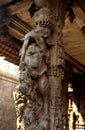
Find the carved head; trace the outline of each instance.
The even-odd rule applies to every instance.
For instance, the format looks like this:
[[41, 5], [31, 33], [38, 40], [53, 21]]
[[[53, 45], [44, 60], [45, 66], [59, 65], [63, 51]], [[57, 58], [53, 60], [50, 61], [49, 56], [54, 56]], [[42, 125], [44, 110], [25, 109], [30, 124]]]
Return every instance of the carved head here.
[[46, 37], [50, 35], [51, 30], [53, 30], [54, 26], [54, 22], [53, 17], [50, 10], [47, 8], [43, 8], [41, 9], [35, 13], [34, 17], [36, 32], [41, 30], [41, 34], [42, 33], [44, 37]]

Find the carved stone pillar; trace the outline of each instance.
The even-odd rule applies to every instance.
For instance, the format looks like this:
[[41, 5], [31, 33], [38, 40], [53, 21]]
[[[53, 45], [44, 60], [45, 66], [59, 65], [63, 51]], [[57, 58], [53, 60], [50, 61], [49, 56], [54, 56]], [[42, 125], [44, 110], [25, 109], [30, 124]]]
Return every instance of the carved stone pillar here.
[[17, 110], [17, 117], [18, 115], [17, 121], [19, 125], [18, 124], [17, 130], [64, 130], [64, 122], [65, 118], [63, 112], [62, 91], [63, 87], [62, 85], [62, 81], [64, 74], [64, 53], [62, 35], [62, 30], [64, 25], [65, 13], [65, 1], [61, 0], [53, 0], [55, 1], [47, 0], [34, 0], [34, 3], [37, 8], [37, 10], [34, 15], [34, 19], [35, 25], [34, 29], [30, 32], [26, 34], [24, 38], [24, 42], [20, 52], [20, 85], [16, 88], [19, 89], [15, 93], [15, 102], [17, 106], [16, 108]]

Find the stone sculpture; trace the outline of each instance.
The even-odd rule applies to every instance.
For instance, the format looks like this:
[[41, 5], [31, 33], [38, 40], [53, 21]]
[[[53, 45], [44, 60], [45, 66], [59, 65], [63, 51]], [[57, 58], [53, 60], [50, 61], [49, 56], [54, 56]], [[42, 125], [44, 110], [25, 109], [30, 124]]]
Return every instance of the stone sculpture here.
[[[20, 72], [19, 76], [20, 84], [18, 87], [18, 91], [27, 98], [26, 99], [25, 109], [22, 117], [22, 121], [24, 122], [24, 129], [28, 130], [28, 126], [29, 126], [29, 130], [35, 129], [36, 130], [43, 130], [43, 129], [47, 130], [47, 129], [49, 130], [49, 92], [49, 83], [47, 75], [47, 70], [49, 55], [49, 51], [47, 48], [48, 44], [46, 40], [47, 40], [51, 33], [51, 31], [53, 28], [53, 24], [49, 23], [48, 19], [45, 20], [47, 21], [43, 21], [43, 16], [40, 20], [39, 18], [38, 21], [35, 21], [36, 26], [35, 27], [32, 31], [26, 34], [24, 38], [24, 42], [22, 47], [20, 51], [20, 64], [19, 66]], [[45, 10], [49, 12], [49, 10], [45, 9], [40, 11], [42, 12]], [[50, 16], [46, 17], [49, 18], [49, 17]], [[16, 103], [16, 98], [15, 101]], [[18, 117], [19, 119], [19, 114]], [[21, 105], [20, 103], [19, 105]], [[17, 109], [19, 109], [18, 107]], [[21, 111], [20, 109], [19, 111]]]
[[[40, 4], [42, 3], [42, 1], [34, 0], [34, 3], [37, 8], [37, 12], [34, 15], [35, 21], [34, 19], [35, 25], [34, 29], [26, 34], [24, 38], [23, 37], [24, 42], [22, 47], [20, 51], [20, 63], [19, 68], [20, 72], [19, 77], [20, 83], [17, 88], [17, 92], [15, 92], [15, 99], [17, 114], [17, 121], [18, 123], [17, 130], [63, 130], [64, 128], [63, 124], [64, 114], [62, 114], [62, 107], [61, 109], [62, 103], [62, 97], [61, 93], [62, 89], [62, 82], [64, 70], [64, 54], [62, 42], [62, 31], [64, 23], [65, 12], [64, 7], [65, 7], [63, 2], [58, 0], [58, 1], [53, 2], [54, 5], [51, 5], [52, 1], [44, 1], [44, 4]], [[57, 7], [55, 6], [56, 3]]]
[[13, 92], [13, 94], [16, 106], [17, 120], [17, 130], [20, 130], [18, 129], [23, 130], [24, 130], [24, 123], [22, 119], [23, 117], [24, 111], [26, 106], [26, 102], [27, 100], [25, 96], [19, 91], [19, 86], [17, 86], [17, 88], [15, 92]]

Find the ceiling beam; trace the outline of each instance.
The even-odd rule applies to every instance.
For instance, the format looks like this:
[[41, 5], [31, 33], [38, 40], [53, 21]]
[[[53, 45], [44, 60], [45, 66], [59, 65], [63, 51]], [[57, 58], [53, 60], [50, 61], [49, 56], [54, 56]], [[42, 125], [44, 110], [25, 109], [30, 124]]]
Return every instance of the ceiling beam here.
[[21, 40], [24, 36], [25, 34], [29, 32], [32, 28], [26, 23], [22, 20], [16, 15], [14, 15], [10, 17], [10, 21], [8, 25], [8, 30], [9, 34], [18, 39], [19, 40]]
[[0, 10], [4, 8], [6, 8], [10, 6], [14, 5], [20, 1], [22, 0], [12, 0], [9, 2], [5, 2], [7, 1], [0, 2]]
[[69, 63], [76, 69], [80, 72], [83, 72], [81, 73], [85, 74], [85, 66], [83, 65], [74, 58], [67, 53], [65, 51], [65, 60]]
[[78, 2], [76, 1], [74, 1], [73, 10], [75, 12], [76, 18], [77, 19], [75, 19], [80, 28], [82, 28], [83, 25], [84, 27], [85, 23], [85, 14], [80, 7]]
[[85, 14], [85, 0], [78, 0], [78, 2], [81, 8], [84, 12]]

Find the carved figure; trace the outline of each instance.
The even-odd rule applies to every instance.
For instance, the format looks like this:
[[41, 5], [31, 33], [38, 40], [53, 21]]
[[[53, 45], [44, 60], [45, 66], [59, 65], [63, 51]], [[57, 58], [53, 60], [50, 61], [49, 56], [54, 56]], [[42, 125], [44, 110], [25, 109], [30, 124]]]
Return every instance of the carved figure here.
[[[59, 21], [55, 19], [55, 12], [52, 16], [51, 9], [52, 8], [47, 8], [47, 0], [43, 5], [41, 4], [41, 0], [40, 1], [36, 0], [34, 0], [34, 4], [38, 7], [38, 11], [34, 14], [35, 20], [35, 26], [33, 30], [26, 34], [24, 38], [24, 42], [20, 52], [20, 63], [19, 67], [20, 71], [19, 77], [20, 81], [20, 85], [18, 87], [18, 94], [19, 92], [23, 95], [18, 98], [19, 99], [15, 98], [16, 107], [17, 105], [17, 111], [21, 114], [18, 114], [18, 119], [17, 119], [19, 124], [18, 128], [21, 130], [53, 130], [59, 128], [59, 130], [62, 126], [60, 123], [62, 117], [61, 114], [61, 100], [60, 96], [61, 92], [61, 72], [61, 68], [63, 68], [63, 47], [61, 46], [62, 42], [61, 38], [62, 34], [61, 32], [62, 28], [61, 20]], [[26, 101], [24, 105], [22, 101], [19, 105], [16, 101], [20, 100], [21, 97], [22, 100], [24, 96], [26, 99]], [[54, 24], [56, 20], [58, 26], [57, 27], [56, 26], [55, 33], [51, 34], [54, 30]], [[49, 78], [48, 80], [47, 73], [50, 67], [50, 73]], [[58, 4], [60, 4], [59, 0], [58, 3], [57, 1], [57, 8], [62, 9], [60, 5], [59, 7]], [[61, 19], [61, 12], [57, 12], [60, 17]], [[50, 60], [48, 60], [49, 58], [49, 49], [50, 51]], [[56, 118], [58, 115], [58, 121], [57, 118]], [[42, 5], [46, 6], [46, 8]], [[49, 83], [49, 79], [51, 79], [50, 81]], [[50, 82], [50, 86], [49, 88], [49, 84]], [[57, 110], [56, 112], [56, 108], [57, 106]], [[57, 103], [59, 106], [58, 108]], [[51, 7], [51, 6], [52, 5], [48, 6]], [[49, 95], [50, 92], [50, 97]], [[22, 125], [23, 127], [20, 126]], [[58, 102], [57, 101], [58, 98]]]
[[17, 120], [17, 130], [20, 130], [18, 129], [23, 130], [24, 130], [24, 123], [22, 119], [26, 105], [26, 98], [19, 90], [19, 86], [17, 86], [17, 88], [16, 92], [13, 93], [14, 98], [16, 106]]
[[[47, 50], [46, 45], [45, 38], [49, 37], [50, 33], [50, 32], [49, 28], [46, 28], [43, 30], [44, 27], [42, 27], [39, 25], [29, 33], [25, 35], [23, 46], [22, 46], [20, 54], [21, 55], [20, 64], [20, 82], [19, 89], [23, 95], [24, 94], [27, 97], [29, 101], [26, 105], [26, 108], [24, 112], [23, 118], [26, 125], [29, 125], [29, 127], [34, 126], [33, 123], [36, 124], [36, 121], [38, 121], [38, 125], [37, 127], [39, 127], [39, 125], [44, 124], [43, 122], [48, 122], [47, 120], [49, 119], [48, 110], [49, 112], [48, 105], [49, 101], [48, 100], [49, 92], [49, 88], [48, 79], [46, 74], [47, 70], [46, 59]], [[42, 120], [42, 124], [41, 121], [41, 119]], [[44, 114], [44, 119], [43, 117]], [[48, 55], [47, 56], [48, 58]], [[46, 123], [47, 124], [49, 123]]]
[[51, 33], [54, 28], [53, 15], [52, 17], [51, 12], [48, 8], [44, 8], [42, 9], [41, 9], [37, 12], [36, 13], [34, 16], [35, 20], [34, 18], [35, 23], [34, 21], [35, 25], [35, 28], [31, 31], [26, 34], [23, 40], [24, 40], [23, 47], [22, 45], [21, 58], [21, 62], [23, 62], [26, 51], [27, 48], [30, 42], [30, 39], [34, 39], [36, 43], [41, 49], [42, 51], [42, 48], [44, 52], [46, 46], [45, 43], [45, 41], [48, 45], [51, 44], [52, 46], [52, 41], [51, 36], [52, 34]]
[[[37, 82], [38, 80], [38, 85], [36, 86], [38, 86], [37, 90], [38, 88], [40, 92], [44, 97], [47, 93], [48, 87], [48, 82], [46, 74], [45, 74], [47, 70], [47, 67], [43, 59], [44, 54], [46, 49], [45, 48], [45, 44], [44, 42], [42, 43], [43, 42], [39, 43], [42, 45], [39, 46], [35, 43], [33, 43], [29, 44], [28, 49], [26, 50], [24, 59], [23, 63], [25, 64], [26, 68], [26, 70], [22, 71], [20, 71], [24, 73], [24, 79], [23, 81], [22, 74], [20, 74], [21, 80], [23, 83], [22, 83], [25, 89], [26, 87], [24, 86], [28, 86], [26, 84], [26, 80], [27, 82], [29, 81], [25, 79], [28, 78], [29, 76], [27, 77], [27, 73], [30, 69], [30, 78], [29, 78], [30, 82], [32, 82], [36, 80]], [[32, 88], [32, 83], [31, 85], [31, 90]], [[23, 67], [19, 66], [21, 67], [20, 69]], [[25, 93], [27, 96], [26, 92]], [[22, 62], [21, 63], [22, 65]], [[24, 94], [24, 91], [23, 92]]]
[[31, 101], [28, 100], [27, 102], [27, 106], [24, 113], [24, 120], [27, 125], [33, 124], [31, 123], [35, 121], [35, 102]]

